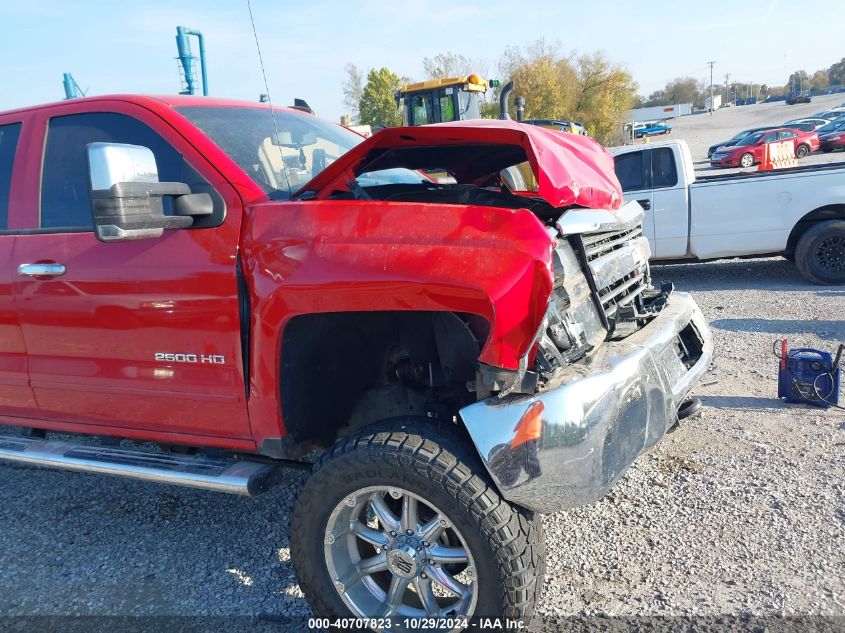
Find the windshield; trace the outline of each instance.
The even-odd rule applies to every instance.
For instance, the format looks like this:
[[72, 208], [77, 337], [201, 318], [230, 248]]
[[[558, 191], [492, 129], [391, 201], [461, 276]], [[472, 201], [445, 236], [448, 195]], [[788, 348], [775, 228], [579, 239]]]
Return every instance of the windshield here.
[[748, 130], [744, 130], [736, 134], [728, 140], [733, 141], [737, 141], [745, 137], [752, 132]]
[[738, 146], [746, 146], [755, 144], [763, 136], [764, 132], [759, 132], [750, 134], [737, 143]]
[[229, 107], [199, 107], [177, 107], [179, 112], [201, 130], [231, 158], [273, 199], [287, 199], [295, 192], [335, 160], [363, 140], [361, 136], [342, 127], [311, 115], [275, 110], [275, 126], [269, 108]]
[[845, 125], [845, 120], [840, 121], [834, 121], [827, 124], [817, 129], [816, 132], [820, 134], [828, 132], [832, 132], [841, 130]]

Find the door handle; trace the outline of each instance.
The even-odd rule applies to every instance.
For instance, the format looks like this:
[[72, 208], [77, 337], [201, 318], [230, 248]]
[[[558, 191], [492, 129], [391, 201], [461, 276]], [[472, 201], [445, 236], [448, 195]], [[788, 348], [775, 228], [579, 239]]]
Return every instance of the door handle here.
[[18, 267], [17, 271], [19, 275], [30, 277], [54, 277], [64, 275], [66, 271], [65, 265], [56, 263], [32, 263], [30, 264], [22, 264]]
[[650, 210], [651, 208], [651, 200], [649, 199], [642, 199], [636, 201], [641, 205], [644, 210]]

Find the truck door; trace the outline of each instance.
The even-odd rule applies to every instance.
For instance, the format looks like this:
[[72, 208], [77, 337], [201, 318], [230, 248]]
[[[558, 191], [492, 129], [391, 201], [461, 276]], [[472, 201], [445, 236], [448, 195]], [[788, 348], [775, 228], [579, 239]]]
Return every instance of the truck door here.
[[20, 182], [20, 178], [13, 178], [13, 172], [18, 164], [17, 174], [21, 173], [20, 160], [15, 160], [22, 129], [22, 122], [0, 121], [0, 252], [2, 256], [0, 267], [0, 416], [37, 417], [37, 408], [28, 378], [26, 353], [13, 293], [14, 269], [14, 247], [17, 238], [14, 229], [14, 222], [10, 222], [12, 191]]
[[[91, 104], [68, 105], [50, 109], [51, 119], [42, 114], [40, 147], [44, 147], [40, 186], [33, 198], [33, 229], [18, 238], [13, 264], [16, 272], [14, 290], [29, 361], [29, 377], [43, 418], [60, 428], [62, 423], [114, 428], [117, 436], [125, 429], [152, 439], [169, 437], [189, 443], [191, 437], [249, 438], [239, 321], [237, 250], [241, 208], [236, 191], [169, 124], [140, 106], [113, 102], [108, 111], [90, 112]], [[196, 227], [165, 231], [162, 237], [132, 241], [100, 242], [93, 231], [86, 146], [95, 141], [147, 146], [154, 153], [160, 180], [188, 183], [192, 192], [208, 192], [214, 200], [214, 213]]]
[[658, 147], [647, 150], [647, 162], [649, 171], [646, 182], [651, 188], [652, 197], [650, 214], [653, 225], [653, 257], [662, 259], [681, 258], [686, 257], [688, 250], [688, 232], [689, 224], [688, 201], [688, 189], [686, 184], [679, 176], [679, 170], [675, 156], [675, 152], [672, 147]]
[[649, 242], [653, 254], [655, 250], [655, 243], [654, 224], [652, 210], [652, 201], [653, 195], [648, 183], [649, 169], [649, 154], [643, 150], [621, 153], [615, 156], [615, 171], [623, 190], [625, 203], [636, 200], [643, 208], [645, 212], [643, 223], [643, 231]]

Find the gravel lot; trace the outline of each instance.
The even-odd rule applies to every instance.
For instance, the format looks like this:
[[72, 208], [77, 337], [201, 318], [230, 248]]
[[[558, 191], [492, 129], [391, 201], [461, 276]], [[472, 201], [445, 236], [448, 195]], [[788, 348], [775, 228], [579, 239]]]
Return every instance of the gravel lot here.
[[[845, 290], [808, 285], [783, 259], [655, 267], [655, 279], [673, 279], [680, 289], [692, 291], [713, 326], [718, 358], [699, 390], [706, 407], [638, 462], [606, 498], [596, 505], [546, 517], [548, 569], [541, 614], [685, 615], [790, 614], [845, 615], [845, 413], [783, 404], [776, 400], [776, 362], [771, 355], [772, 340], [784, 334], [797, 344], [831, 349], [845, 338]], [[99, 476], [3, 465], [0, 473], [0, 615], [94, 615], [271, 616], [309, 613], [293, 574], [288, 547], [288, 523], [293, 501], [305, 476], [291, 470], [288, 483], [255, 500]]]

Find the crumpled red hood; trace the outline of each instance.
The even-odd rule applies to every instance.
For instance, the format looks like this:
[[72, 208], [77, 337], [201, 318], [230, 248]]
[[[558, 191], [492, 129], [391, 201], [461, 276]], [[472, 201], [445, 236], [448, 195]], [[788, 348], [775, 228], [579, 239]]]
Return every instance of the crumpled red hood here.
[[400, 167], [411, 169], [444, 168], [455, 174], [459, 182], [482, 184], [503, 169], [527, 160], [538, 180], [538, 195], [555, 207], [579, 206], [600, 209], [619, 209], [623, 200], [621, 187], [615, 174], [613, 157], [605, 148], [591, 138], [510, 121], [484, 119], [415, 127], [386, 128], [373, 135], [335, 161], [297, 192], [294, 197], [302, 197], [304, 193], [319, 198], [328, 197], [334, 191], [347, 189], [346, 184], [364, 172]]

